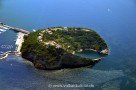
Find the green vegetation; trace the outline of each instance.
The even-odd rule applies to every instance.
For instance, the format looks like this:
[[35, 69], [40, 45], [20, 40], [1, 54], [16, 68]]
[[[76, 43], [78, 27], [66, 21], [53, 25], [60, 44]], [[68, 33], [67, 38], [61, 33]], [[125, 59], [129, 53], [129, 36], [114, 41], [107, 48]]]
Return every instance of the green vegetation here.
[[85, 50], [86, 49], [93, 49], [99, 51], [100, 51], [107, 48], [107, 46], [105, 42], [97, 33], [93, 31], [88, 29], [76, 28], [62, 28], [58, 29], [55, 31], [53, 27], [52, 29], [48, 29], [53, 32], [53, 34], [45, 33], [43, 35], [43, 41], [45, 42], [50, 41], [54, 41], [60, 45], [61, 45], [64, 50], [69, 52], [70, 53], [74, 51], [77, 51], [81, 49]]
[[[24, 42], [21, 49], [22, 55], [22, 57], [27, 59], [33, 62], [35, 66], [36, 67], [42, 69], [49, 69], [60, 68], [65, 65], [66, 66], [81, 66], [88, 65], [88, 63], [92, 63], [93, 61], [89, 59], [83, 58], [80, 57], [75, 55], [74, 52], [79, 52], [83, 50], [88, 50], [92, 49], [97, 51], [100, 52], [105, 49], [107, 49], [107, 46], [105, 42], [95, 31], [88, 29], [84, 28], [66, 27], [54, 27], [50, 28], [39, 30], [36, 32], [31, 33], [27, 36], [24, 37]], [[68, 59], [71, 58], [70, 60]], [[68, 58], [65, 58], [66, 57]]]

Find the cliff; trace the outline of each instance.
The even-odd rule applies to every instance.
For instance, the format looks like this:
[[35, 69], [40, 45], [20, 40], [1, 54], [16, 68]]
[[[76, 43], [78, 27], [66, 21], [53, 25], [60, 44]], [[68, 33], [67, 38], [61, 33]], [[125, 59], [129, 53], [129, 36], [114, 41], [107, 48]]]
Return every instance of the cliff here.
[[22, 45], [21, 51], [22, 53], [22, 57], [32, 62], [36, 68], [43, 69], [52, 69], [69, 68], [80, 67], [84, 66], [91, 65], [95, 64], [97, 61], [89, 58], [84, 58], [76, 55], [75, 53], [77, 52], [81, 52], [85, 50], [93, 50], [99, 53], [108, 54], [108, 49], [107, 45], [103, 39], [101, 38], [99, 34], [98, 34], [94, 31], [90, 29], [83, 28], [67, 27], [51, 27], [53, 28], [42, 29], [35, 32], [31, 33], [27, 36], [24, 37], [24, 42]]

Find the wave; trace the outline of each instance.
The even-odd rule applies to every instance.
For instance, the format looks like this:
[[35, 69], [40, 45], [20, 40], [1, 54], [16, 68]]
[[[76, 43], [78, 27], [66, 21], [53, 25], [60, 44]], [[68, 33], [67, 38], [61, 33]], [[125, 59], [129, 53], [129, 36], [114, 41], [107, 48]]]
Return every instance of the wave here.
[[4, 29], [0, 29], [0, 34], [1, 34], [7, 30]]
[[16, 55], [16, 51], [6, 51], [8, 52], [3, 52], [5, 53], [0, 54], [0, 60], [7, 58], [9, 54], [11, 54]]

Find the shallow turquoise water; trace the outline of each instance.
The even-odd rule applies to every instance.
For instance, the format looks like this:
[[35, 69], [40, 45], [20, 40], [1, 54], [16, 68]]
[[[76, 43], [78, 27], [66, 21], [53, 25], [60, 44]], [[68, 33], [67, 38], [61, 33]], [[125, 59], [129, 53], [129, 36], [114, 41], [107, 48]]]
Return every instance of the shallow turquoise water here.
[[[33, 68], [30, 64], [26, 64], [18, 62], [18, 58], [15, 57], [14, 59], [10, 56], [5, 60], [0, 62], [0, 88], [2, 89], [9, 90], [7, 89], [13, 90], [26, 89], [24, 90], [31, 89], [37, 89], [41, 90], [48, 89], [54, 89], [47, 86], [50, 84], [67, 84], [71, 83], [78, 84], [82, 83], [83, 84], [92, 84], [95, 86], [90, 89], [101, 90], [106, 90], [104, 89], [113, 90], [135, 90], [136, 86], [136, 45], [135, 35], [136, 31], [136, 0], [56, 0], [58, 1], [50, 0], [0, 0], [0, 21], [6, 23], [6, 24], [23, 28], [30, 30], [53, 26], [78, 26], [90, 28], [94, 29], [96, 31], [105, 39], [109, 46], [111, 51], [109, 56], [103, 59], [93, 67], [80, 68], [76, 69], [67, 69], [55, 71], [40, 71]], [[12, 36], [9, 32], [3, 32], [7, 34], [4, 38], [0, 33], [0, 44], [5, 38], [9, 38], [9, 42], [13, 42], [14, 38]], [[90, 88], [76, 88], [79, 89], [86, 90]], [[11, 61], [13, 65], [13, 69], [10, 66]], [[63, 89], [65, 88], [60, 88]]]
[[85, 58], [98, 59], [96, 58], [106, 57], [108, 55], [104, 55], [93, 51], [85, 50], [87, 51], [84, 51], [76, 53], [77, 56], [80, 56]]

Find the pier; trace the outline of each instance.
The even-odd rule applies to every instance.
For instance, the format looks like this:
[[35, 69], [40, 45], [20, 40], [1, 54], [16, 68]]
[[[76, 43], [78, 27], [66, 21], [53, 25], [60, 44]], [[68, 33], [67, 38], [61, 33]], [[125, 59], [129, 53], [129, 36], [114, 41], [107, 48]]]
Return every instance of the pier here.
[[21, 32], [25, 34], [29, 34], [30, 32], [27, 30], [15, 27], [10, 26], [5, 24], [1, 22], [0, 23], [0, 27], [1, 29], [12, 30], [17, 32]]

